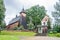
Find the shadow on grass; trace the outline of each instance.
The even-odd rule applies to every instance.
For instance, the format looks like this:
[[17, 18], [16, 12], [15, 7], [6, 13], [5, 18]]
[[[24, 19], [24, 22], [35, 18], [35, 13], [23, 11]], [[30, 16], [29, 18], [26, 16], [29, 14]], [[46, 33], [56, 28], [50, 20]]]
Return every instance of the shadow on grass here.
[[38, 33], [34, 36], [47, 36], [47, 33]]

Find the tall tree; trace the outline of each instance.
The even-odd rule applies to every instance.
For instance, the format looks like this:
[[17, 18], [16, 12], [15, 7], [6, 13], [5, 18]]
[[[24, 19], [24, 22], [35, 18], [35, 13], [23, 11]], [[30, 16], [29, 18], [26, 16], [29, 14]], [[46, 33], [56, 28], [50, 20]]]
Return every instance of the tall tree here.
[[34, 5], [36, 6], [33, 6], [30, 8], [26, 10], [27, 16], [27, 23], [31, 22], [29, 21], [30, 19], [28, 18], [32, 17], [31, 18], [32, 23], [36, 26], [36, 25], [41, 24], [41, 20], [43, 19], [46, 14], [46, 10], [45, 10], [44, 6]]
[[60, 4], [60, 0], [59, 1], [58, 3], [57, 1], [55, 5], [54, 6], [55, 10], [56, 11], [52, 12], [52, 15], [55, 19], [55, 24], [60, 25]]
[[48, 29], [51, 29], [51, 25], [50, 16], [47, 23], [48, 27]]
[[4, 0], [0, 0], [0, 26], [1, 26], [4, 20], [5, 14], [5, 7], [3, 1]]

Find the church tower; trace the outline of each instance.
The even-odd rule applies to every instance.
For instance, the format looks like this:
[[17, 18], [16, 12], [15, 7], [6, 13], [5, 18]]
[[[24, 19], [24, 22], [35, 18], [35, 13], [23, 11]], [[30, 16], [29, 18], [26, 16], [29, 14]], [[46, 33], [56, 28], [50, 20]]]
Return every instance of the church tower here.
[[21, 19], [20, 23], [21, 21], [21, 25], [23, 25], [24, 29], [27, 29], [26, 17], [26, 13], [24, 9], [24, 7], [20, 13], [20, 21]]

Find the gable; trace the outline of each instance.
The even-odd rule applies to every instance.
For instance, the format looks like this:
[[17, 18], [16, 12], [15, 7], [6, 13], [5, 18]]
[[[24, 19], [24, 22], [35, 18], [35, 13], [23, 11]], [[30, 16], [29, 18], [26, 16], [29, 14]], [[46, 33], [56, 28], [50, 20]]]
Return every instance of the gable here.
[[47, 17], [49, 16], [45, 16], [42, 20], [42, 22], [47, 22], [49, 18]]

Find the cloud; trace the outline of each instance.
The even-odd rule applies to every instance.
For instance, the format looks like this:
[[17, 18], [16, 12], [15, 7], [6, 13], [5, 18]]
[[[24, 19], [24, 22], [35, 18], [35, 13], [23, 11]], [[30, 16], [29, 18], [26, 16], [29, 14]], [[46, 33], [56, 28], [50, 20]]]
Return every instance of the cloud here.
[[52, 6], [53, 6], [53, 3], [54, 5], [57, 0], [15, 0], [15, 3], [20, 4], [20, 3], [26, 8], [28, 8], [34, 5], [38, 5], [37, 4], [45, 6], [46, 9]]
[[16, 10], [13, 10], [15, 9], [9, 6], [7, 6], [5, 14], [6, 17], [5, 18], [6, 23], [8, 24], [11, 19], [15, 17], [16, 13], [17, 13]]

